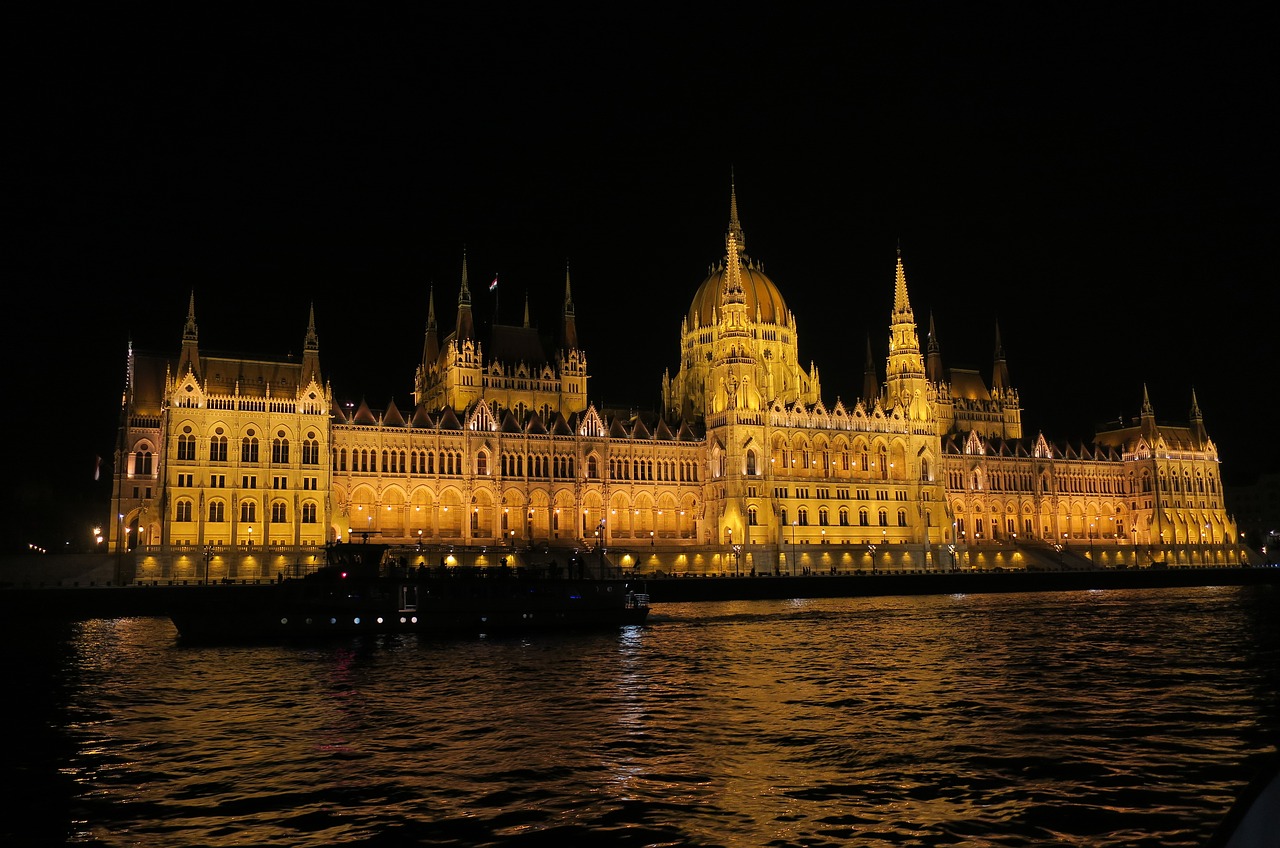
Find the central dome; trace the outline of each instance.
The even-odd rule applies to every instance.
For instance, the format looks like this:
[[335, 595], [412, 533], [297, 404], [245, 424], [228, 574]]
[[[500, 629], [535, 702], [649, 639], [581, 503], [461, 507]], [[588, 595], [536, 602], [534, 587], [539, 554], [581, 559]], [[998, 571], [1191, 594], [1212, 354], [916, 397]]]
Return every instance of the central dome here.
[[[742, 258], [739, 262], [741, 284], [745, 296], [746, 312], [748, 320], [761, 322], [771, 324], [785, 324], [788, 313], [786, 305], [776, 285], [757, 265]], [[723, 264], [704, 279], [694, 296], [688, 315], [689, 329], [714, 324], [716, 311], [720, 305], [729, 266]]]

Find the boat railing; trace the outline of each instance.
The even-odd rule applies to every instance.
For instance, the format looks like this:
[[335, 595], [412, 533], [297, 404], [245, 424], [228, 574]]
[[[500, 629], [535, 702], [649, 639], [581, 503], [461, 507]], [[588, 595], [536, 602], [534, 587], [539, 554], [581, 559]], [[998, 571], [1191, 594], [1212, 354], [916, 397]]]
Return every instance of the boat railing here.
[[646, 593], [631, 593], [627, 599], [627, 608], [645, 608], [649, 606], [650, 595]]

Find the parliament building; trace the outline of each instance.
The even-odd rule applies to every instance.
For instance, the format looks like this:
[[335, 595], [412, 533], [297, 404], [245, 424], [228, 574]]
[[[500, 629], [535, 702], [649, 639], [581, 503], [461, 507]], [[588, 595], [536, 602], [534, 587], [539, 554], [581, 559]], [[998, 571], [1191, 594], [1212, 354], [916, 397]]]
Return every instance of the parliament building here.
[[113, 481], [110, 545], [131, 563], [128, 580], [261, 580], [315, 569], [330, 541], [367, 539], [388, 544], [407, 564], [456, 565], [583, 563], [603, 569], [671, 574], [798, 574], [884, 570], [1113, 568], [1240, 564], [1250, 557], [1223, 500], [1218, 454], [1191, 391], [1186, 424], [1159, 423], [1143, 388], [1140, 414], [1074, 446], [1023, 432], [1020, 405], [996, 330], [992, 373], [944, 367], [931, 316], [923, 345], [900, 254], [893, 273], [887, 361], [868, 360], [857, 403], [824, 400], [817, 367], [800, 365], [797, 322], [780, 289], [748, 253], [733, 191], [723, 253], [697, 288], [680, 323], [679, 370], [661, 374], [662, 412], [648, 416], [599, 408], [589, 401], [588, 353], [580, 346], [568, 270], [555, 341], [530, 326], [527, 299], [523, 326], [494, 325], [479, 337], [464, 253], [452, 325], [439, 325], [432, 291], [420, 362], [403, 364], [413, 383], [412, 408], [338, 405], [323, 368], [314, 308], [307, 319], [301, 359], [214, 355], [200, 349], [193, 293], [180, 342], [168, 356], [129, 350]]

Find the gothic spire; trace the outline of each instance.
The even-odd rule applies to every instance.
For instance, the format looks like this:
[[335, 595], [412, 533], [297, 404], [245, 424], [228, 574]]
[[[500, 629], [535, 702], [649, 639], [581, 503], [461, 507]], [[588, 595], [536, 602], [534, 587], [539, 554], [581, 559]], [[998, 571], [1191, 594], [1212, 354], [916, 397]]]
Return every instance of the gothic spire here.
[[434, 286], [430, 285], [429, 290], [428, 315], [425, 334], [423, 358], [423, 365], [426, 369], [437, 360], [439, 355], [438, 329], [434, 305]]
[[562, 343], [563, 348], [567, 350], [573, 350], [578, 348], [578, 339], [576, 331], [576, 325], [575, 310], [572, 298], [570, 281], [569, 264], [566, 259], [565, 290], [562, 331], [563, 336]]
[[455, 337], [459, 342], [463, 340], [473, 340], [475, 336], [474, 322], [471, 305], [471, 295], [468, 283], [468, 268], [465, 247], [464, 245], [460, 288], [458, 298], [458, 312], [456, 322]]
[[873, 408], [876, 400], [879, 395], [879, 389], [874, 358], [872, 352], [871, 339], [869, 333], [866, 342], [866, 362], [864, 374], [864, 381], [863, 398], [869, 410]]
[[177, 376], [180, 380], [189, 372], [193, 374], [197, 380], [201, 379], [201, 368], [198, 349], [198, 330], [195, 318], [194, 291], [189, 296], [189, 307], [183, 334], [182, 349], [177, 367]]
[[897, 252], [894, 299], [894, 313], [904, 313], [910, 317], [912, 311], [908, 295], [904, 268], [901, 255], [901, 250], [899, 245]]
[[992, 386], [993, 391], [1002, 392], [1010, 388], [1010, 383], [1006, 359], [1002, 346], [998, 322], [995, 328], [995, 347]]
[[940, 345], [937, 339], [933, 314], [930, 312], [929, 323], [926, 366], [928, 379], [935, 384], [944, 382], [944, 378]]
[[302, 362], [302, 387], [314, 381], [318, 386], [322, 383], [320, 371], [318, 334], [316, 330], [314, 302], [309, 307], [308, 324], [304, 340]]

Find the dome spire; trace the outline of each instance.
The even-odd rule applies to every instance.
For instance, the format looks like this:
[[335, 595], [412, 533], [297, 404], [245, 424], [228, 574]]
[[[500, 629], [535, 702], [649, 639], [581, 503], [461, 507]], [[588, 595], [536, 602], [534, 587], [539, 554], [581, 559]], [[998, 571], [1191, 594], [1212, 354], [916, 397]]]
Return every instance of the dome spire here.
[[736, 241], [738, 253], [745, 258], [745, 236], [740, 224], [736, 198], [736, 186], [732, 169], [731, 170], [731, 183], [730, 216], [729, 230], [726, 234], [726, 252], [728, 249], [729, 239], [731, 235]]
[[743, 290], [740, 265], [736, 235], [731, 228], [728, 238], [728, 257], [721, 300], [722, 305], [730, 303], [745, 304], [745, 294]]

